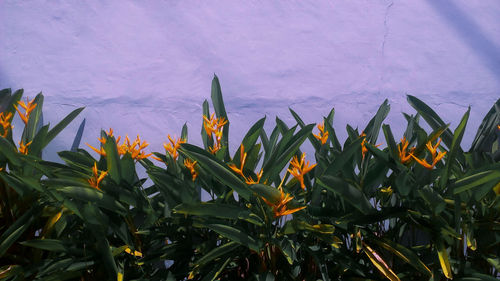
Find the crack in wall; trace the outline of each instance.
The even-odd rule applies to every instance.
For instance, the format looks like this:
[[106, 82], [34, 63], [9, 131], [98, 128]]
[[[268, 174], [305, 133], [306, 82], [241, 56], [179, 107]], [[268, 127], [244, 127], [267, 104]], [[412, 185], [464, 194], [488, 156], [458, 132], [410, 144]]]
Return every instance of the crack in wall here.
[[394, 5], [394, 4], [393, 0], [386, 8], [385, 12], [384, 21], [384, 33], [382, 45], [382, 57], [384, 56], [385, 48], [386, 41], [389, 33], [389, 29], [387, 24], [387, 20], [390, 8]]
[[390, 9], [394, 5], [394, 1], [392, 1], [386, 6], [385, 10], [383, 26], [384, 24], [384, 31], [381, 49], [381, 60], [380, 64], [382, 68], [381, 67], [380, 79], [379, 84], [380, 82], [379, 89], [379, 93], [380, 95], [382, 89], [384, 78], [385, 64], [384, 66], [385, 51], [385, 47], [386, 43], [389, 33], [389, 28], [387, 22], [388, 17]]

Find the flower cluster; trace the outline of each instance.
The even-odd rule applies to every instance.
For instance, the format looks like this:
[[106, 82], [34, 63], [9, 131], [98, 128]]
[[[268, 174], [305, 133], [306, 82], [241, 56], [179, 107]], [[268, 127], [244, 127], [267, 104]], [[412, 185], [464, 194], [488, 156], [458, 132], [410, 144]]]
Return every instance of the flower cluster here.
[[22, 140], [19, 143], [19, 147], [18, 149], [19, 153], [24, 154], [28, 154], [28, 146], [33, 142], [31, 141], [27, 143], [25, 145]]
[[[126, 136], [122, 144], [119, 144], [122, 136], [118, 136], [116, 140], [117, 151], [120, 156], [129, 153], [134, 160], [139, 160], [147, 158], [153, 154], [146, 154], [144, 150], [149, 144], [145, 141], [141, 141], [141, 140], [138, 134], [135, 141], [131, 143], [130, 139]], [[100, 149], [95, 148], [87, 143], [85, 144], [97, 153], [103, 156], [107, 156], [103, 146], [106, 142], [106, 137], [101, 137], [103, 138], [99, 138], [101, 145]], [[113, 130], [110, 128], [109, 132], [106, 132], [107, 136], [113, 137]]]
[[216, 119], [214, 114], [212, 114], [209, 120], [207, 116], [203, 116], [204, 121], [203, 123], [204, 129], [209, 138], [212, 139], [212, 134], [216, 135], [215, 136], [215, 141], [212, 147], [210, 148], [209, 149], [212, 154], [214, 154], [219, 150], [221, 149], [221, 143], [223, 132], [224, 125], [228, 122], [224, 118], [224, 117], [217, 118]]
[[434, 166], [446, 155], [446, 151], [437, 153], [437, 148], [438, 148], [441, 141], [441, 139], [440, 138], [434, 146], [433, 146], [430, 140], [426, 145], [427, 150], [428, 149], [431, 154], [432, 158], [432, 162], [428, 163], [425, 159], [425, 158], [420, 159], [416, 157], [412, 154], [410, 154], [418, 163], [428, 169], [433, 169]]
[[192, 176], [192, 180], [195, 181], [195, 180], [198, 175], [198, 174], [194, 168], [194, 166], [197, 162], [198, 161], [194, 161], [194, 162], [189, 159], [185, 159], [184, 162], [184, 166], [189, 169], [190, 172]]
[[412, 157], [411, 157], [415, 149], [415, 147], [410, 148], [409, 152], [407, 155], [408, 150], [407, 150], [409, 143], [404, 136], [401, 140], [401, 142], [398, 146], [399, 155], [401, 163], [405, 164], [409, 162], [410, 161]]
[[21, 118], [25, 125], [27, 125], [31, 112], [35, 109], [37, 104], [35, 102], [34, 104], [34, 99], [30, 101], [27, 97], [26, 99], [26, 103], [22, 101], [19, 101], [18, 104], [20, 106], [25, 110], [25, 113], [23, 113], [19, 110], [18, 106], [15, 106], [16, 110]]
[[241, 144], [240, 151], [240, 167], [238, 167], [234, 164], [232, 163], [227, 165], [233, 170], [233, 171], [244, 178], [246, 183], [249, 184], [255, 184], [259, 183], [263, 173], [263, 172], [262, 168], [261, 170], [257, 175], [257, 180], [255, 180], [251, 177], [246, 177], [243, 171], [246, 160], [247, 154], [244, 150], [244, 146], [245, 145]]
[[101, 190], [99, 186], [100, 183], [108, 173], [107, 171], [101, 171], [99, 175], [97, 167], [97, 162], [95, 162], [92, 170], [93, 172], [93, 174], [91, 178], [87, 180], [90, 185], [91, 186], [96, 189]]
[[[364, 139], [363, 140], [361, 144], [362, 150], [362, 158], [364, 159], [367, 152], [368, 152], [368, 148], [366, 146], [366, 141], [367, 143], [366, 136], [366, 135], [363, 131], [360, 136], [360, 137]], [[374, 146], [377, 147], [378, 147], [382, 144], [378, 144], [376, 145]]]
[[261, 197], [265, 203], [273, 209], [274, 217], [278, 217], [294, 213], [307, 207], [308, 206], [303, 206], [293, 209], [288, 209], [287, 207], [287, 203], [291, 201], [294, 197], [287, 193], [285, 194], [283, 191], [283, 187], [282, 189], [281, 185], [277, 188], [280, 192], [280, 198], [275, 202], [274, 203], [269, 201], [265, 198]]
[[1, 136], [5, 138], [6, 137], [7, 137], [9, 130], [12, 130], [14, 126], [11, 123], [13, 115], [11, 112], [7, 113], [1, 112], [0, 115], [0, 125], [3, 130], [3, 131], [0, 135]]
[[324, 120], [322, 123], [317, 125], [318, 130], [319, 128], [319, 132], [316, 136], [316, 134], [313, 134], [315, 138], [319, 140], [323, 144], [325, 144], [327, 142], [329, 134], [327, 130], [325, 133], [324, 124]]
[[305, 153], [302, 153], [300, 161], [298, 159], [295, 155], [290, 163], [291, 164], [292, 168], [286, 170], [291, 174], [300, 182], [301, 186], [302, 189], [305, 190], [304, 177], [304, 175], [313, 169], [317, 164], [310, 165], [309, 161], [305, 162]]

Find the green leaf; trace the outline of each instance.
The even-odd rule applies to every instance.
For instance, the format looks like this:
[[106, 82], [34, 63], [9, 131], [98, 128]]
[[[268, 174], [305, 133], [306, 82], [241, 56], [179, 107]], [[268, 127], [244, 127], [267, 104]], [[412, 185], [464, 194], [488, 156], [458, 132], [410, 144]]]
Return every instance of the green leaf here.
[[[455, 159], [457, 155], [459, 148], [461, 151], [460, 144], [464, 134], [470, 111], [470, 106], [467, 111], [463, 116], [460, 123], [455, 130], [453, 137], [452, 144], [447, 154], [446, 160], [446, 164], [441, 176], [439, 184], [441, 189], [444, 189], [449, 179], [452, 167], [455, 163]], [[466, 159], [462, 157], [464, 160]]]
[[67, 248], [61, 240], [51, 239], [36, 239], [34, 240], [30, 240], [19, 243], [25, 246], [32, 247], [39, 249], [56, 252], [67, 252], [68, 250]]
[[[407, 99], [409, 103], [423, 118], [431, 127], [435, 130], [446, 125], [442, 119], [436, 114], [436, 112], [423, 102], [417, 98], [411, 95], [407, 95]], [[448, 148], [452, 146], [453, 136], [450, 130], [446, 129], [442, 134], [441, 137], [444, 143]], [[457, 154], [460, 162], [462, 162], [463, 152], [461, 148], [457, 146]]]
[[424, 186], [424, 187], [418, 190], [418, 193], [421, 197], [428, 205], [434, 212], [437, 215], [445, 209], [446, 205], [446, 204], [443, 198], [436, 192], [431, 188], [428, 186]]
[[84, 118], [79, 127], [74, 139], [71, 147], [71, 151], [76, 152], [79, 147], [84, 130], [85, 127], [86, 119]]
[[215, 113], [218, 118], [223, 117], [227, 122], [223, 128], [223, 135], [221, 141], [222, 146], [226, 148], [226, 152], [224, 157], [225, 161], [230, 161], [228, 152], [227, 154], [227, 149], [229, 146], [228, 142], [229, 130], [229, 124], [230, 124], [225, 108], [221, 88], [218, 77], [214, 73], [214, 77], [212, 81], [211, 96], [212, 101]]
[[38, 130], [39, 126], [42, 122], [42, 111], [44, 98], [41, 92], [34, 98], [34, 103], [36, 103], [36, 106], [31, 113], [29, 117], [27, 125], [24, 128], [22, 136], [22, 139], [24, 143], [28, 143], [28, 142], [32, 141]]
[[[263, 128], [266, 117], [264, 117], [255, 123], [249, 130], [246, 134], [242, 141], [242, 145], [244, 146], [246, 152], [247, 152], [254, 146], [258, 139], [261, 134], [261, 132]], [[236, 163], [240, 163], [240, 155], [241, 145], [236, 152], [234, 156], [232, 161]]]
[[376, 114], [369, 122], [363, 131], [366, 135], [368, 143], [374, 143], [377, 141], [379, 132], [383, 121], [387, 116], [390, 110], [390, 106], [387, 99], [386, 98], [379, 108]]
[[246, 209], [241, 208], [233, 205], [213, 203], [209, 203], [201, 202], [202, 203], [187, 204], [185, 203], [175, 207], [173, 211], [177, 213], [190, 215], [203, 216], [215, 217], [225, 219], [230, 219], [237, 220], [239, 219], [244, 220], [259, 226], [263, 225], [262, 219], [255, 214]]
[[371, 248], [365, 244], [363, 246], [363, 250], [370, 260], [381, 273], [388, 279], [392, 281], [400, 281], [399, 277], [391, 270], [387, 264], [378, 253], [377, 253]]
[[185, 154], [190, 158], [196, 160], [200, 166], [211, 174], [215, 177], [222, 183], [235, 190], [239, 195], [247, 200], [249, 200], [252, 194], [252, 192], [244, 182], [243, 182], [227, 168], [225, 164], [216, 159], [212, 155], [205, 151], [193, 145], [183, 143], [181, 147], [180, 151]]
[[33, 206], [4, 231], [0, 237], [0, 259], [6, 252], [21, 236], [35, 221], [35, 220], [39, 215], [40, 207], [36, 204]]
[[6, 157], [9, 162], [16, 166], [20, 166], [21, 164], [21, 159], [18, 153], [17, 154], [17, 149], [6, 139], [2, 137], [0, 137], [0, 153]]
[[444, 275], [449, 279], [453, 279], [452, 273], [451, 266], [448, 253], [446, 248], [442, 239], [438, 239], [437, 243], [436, 244], [436, 249], [438, 253], [438, 256], [441, 267]]
[[302, 144], [311, 132], [314, 127], [314, 124], [309, 124], [303, 128], [288, 141], [284, 142], [285, 137], [283, 137], [278, 145], [279, 146], [283, 147], [283, 151], [276, 150], [270, 157], [268, 162], [263, 167], [263, 171], [262, 181], [264, 181], [279, 174], [288, 163], [292, 157], [296, 154]]
[[65, 187], [60, 187], [56, 188], [57, 191], [70, 197], [84, 202], [94, 202], [99, 206], [109, 210], [117, 212], [123, 215], [126, 214], [127, 210], [121, 203], [117, 201], [112, 197], [100, 191], [93, 189], [74, 186], [67, 186]]
[[486, 152], [491, 152], [492, 145], [496, 138], [495, 133], [497, 130], [497, 126], [500, 122], [500, 100], [499, 98], [485, 116], [482, 121], [478, 129], [469, 151]]
[[485, 171], [474, 174], [460, 179], [456, 181], [453, 185], [453, 193], [456, 194], [463, 192], [482, 185], [487, 183], [491, 181], [495, 181], [496, 182], [500, 181], [500, 171], [494, 170], [488, 170], [490, 171]]
[[200, 267], [201, 267], [210, 262], [213, 261], [218, 258], [231, 252], [241, 246], [239, 245], [241, 244], [234, 242], [231, 242], [218, 246], [213, 249], [205, 255], [196, 261], [195, 264]]
[[185, 140], [187, 143], [188, 139], [188, 128], [186, 123], [185, 123], [182, 128], [181, 133], [181, 139]]
[[108, 172], [110, 177], [116, 183], [120, 183], [122, 178], [121, 174], [120, 159], [117, 149], [116, 141], [114, 137], [108, 136], [103, 130], [102, 136], [106, 138], [106, 142], [103, 146], [106, 153], [106, 160]]
[[99, 251], [101, 259], [105, 266], [108, 272], [108, 280], [112, 280], [116, 277], [118, 272], [118, 268], [113, 257], [112, 251], [108, 241], [105, 237], [106, 236], [100, 236], [96, 233], [93, 234], [96, 236], [97, 242], [97, 250]]
[[378, 238], [369, 240], [374, 242], [380, 246], [393, 253], [403, 260], [403, 261], [407, 263], [422, 273], [428, 276], [428, 277], [432, 276], [432, 272], [430, 270], [420, 259], [414, 252], [407, 248], [395, 242], [388, 239], [382, 238]]
[[388, 148], [389, 148], [389, 152], [392, 158], [400, 161], [399, 153], [398, 148], [391, 130], [390, 126], [386, 124], [385, 123], [382, 127], [387, 144]]
[[325, 175], [318, 180], [319, 184], [329, 190], [339, 195], [348, 202], [354, 207], [364, 214], [369, 214], [375, 212], [375, 209], [371, 205], [369, 201], [361, 191], [355, 187], [341, 179], [337, 177], [329, 175]]
[[65, 128], [79, 115], [81, 111], [83, 111], [84, 107], [76, 109], [69, 114], [48, 132], [42, 147], [43, 148], [47, 145]]
[[260, 246], [259, 242], [252, 237], [248, 235], [243, 231], [239, 229], [227, 225], [217, 224], [206, 224], [208, 225], [199, 224], [205, 227], [209, 228], [223, 236], [231, 240], [249, 248], [250, 249], [259, 252], [260, 250]]
[[[308, 137], [309, 140], [313, 146], [316, 151], [319, 151], [321, 148], [321, 142], [317, 139], [315, 138], [313, 134], [310, 134]], [[290, 108], [289, 109], [289, 110], [294, 118], [297, 122], [297, 123], [302, 129], [305, 125], [305, 124], [298, 114]]]

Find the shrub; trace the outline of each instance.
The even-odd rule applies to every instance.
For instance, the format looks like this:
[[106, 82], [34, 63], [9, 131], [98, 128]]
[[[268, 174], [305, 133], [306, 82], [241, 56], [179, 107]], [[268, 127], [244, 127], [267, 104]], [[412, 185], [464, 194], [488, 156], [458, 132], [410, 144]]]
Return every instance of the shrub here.
[[[211, 114], [207, 100], [203, 105], [202, 148], [188, 143], [188, 129], [184, 125], [179, 140], [169, 136], [163, 153], [146, 153], [147, 144], [138, 137], [134, 141], [114, 135], [113, 131], [102, 131], [98, 146], [88, 144], [98, 158], [83, 149], [58, 152], [65, 165], [41, 160], [41, 150], [82, 110], [78, 108], [51, 130], [40, 122], [42, 95], [22, 105], [28, 110], [36, 103], [26, 120], [21, 146], [16, 148], [9, 124], [22, 93], [3, 90], [1, 95], [0, 180], [0, 277], [9, 280], [41, 279], [46, 280], [287, 280], [496, 280], [500, 267], [500, 151], [500, 99], [495, 103], [482, 122], [470, 149], [465, 152], [460, 145], [470, 113], [469, 107], [453, 132], [431, 108], [414, 96], [408, 96], [408, 102], [418, 112], [414, 115], [403, 114], [408, 125], [399, 142], [393, 135], [390, 125], [382, 124], [390, 109], [387, 99], [362, 131], [347, 126], [348, 138], [341, 144], [333, 127], [334, 109], [318, 125], [306, 124], [290, 109], [297, 123], [290, 127], [278, 118], [270, 135], [263, 128], [266, 117], [251, 126], [235, 153], [229, 151], [229, 124], [217, 76], [212, 83], [212, 103], [215, 112]], [[315, 163], [306, 160], [300, 148], [307, 140], [313, 145]], [[148, 185], [136, 173], [136, 164], [143, 165], [152, 184]], [[422, 118], [433, 130], [427, 133], [419, 124]], [[202, 203], [200, 195], [201, 189], [209, 193], [210, 199]], [[384, 138], [382, 146], [376, 145], [381, 130]]]

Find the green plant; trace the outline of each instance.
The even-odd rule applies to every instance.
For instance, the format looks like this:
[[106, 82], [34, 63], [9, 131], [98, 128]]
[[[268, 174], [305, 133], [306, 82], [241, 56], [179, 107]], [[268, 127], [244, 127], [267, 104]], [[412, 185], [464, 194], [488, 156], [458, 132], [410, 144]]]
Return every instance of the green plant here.
[[[264, 130], [265, 117], [252, 124], [235, 153], [229, 151], [229, 118], [226, 112], [218, 78], [214, 77], [212, 84], [212, 115], [208, 101], [204, 101], [201, 133], [203, 148], [188, 143], [188, 129], [185, 124], [179, 138], [168, 137], [164, 153], [146, 153], [147, 143], [137, 137], [135, 141], [114, 135], [113, 131], [102, 131], [99, 140], [100, 146], [89, 145], [99, 158], [78, 147], [79, 139], [70, 151], [58, 152], [65, 164], [51, 163], [40, 159], [41, 148], [80, 112], [73, 112], [52, 130], [34, 121], [41, 113], [40, 97], [27, 122], [23, 145], [29, 143], [27, 155], [16, 152], [8, 121], [21, 94], [4, 90], [2, 96], [0, 152], [2, 166], [0, 191], [9, 195], [0, 198], [1, 218], [5, 223], [0, 226], [0, 279], [15, 280], [342, 280], [496, 280], [500, 270], [500, 151], [500, 99], [484, 117], [469, 151], [460, 146], [470, 113], [469, 108], [453, 132], [432, 109], [416, 97], [408, 96], [408, 102], [416, 111], [415, 115], [403, 114], [408, 124], [402, 137], [395, 138], [389, 125], [383, 124], [390, 108], [387, 99], [362, 131], [347, 125], [348, 138], [341, 144], [333, 127], [334, 109], [318, 125], [306, 123], [290, 108], [296, 123], [291, 127], [278, 118], [270, 134]], [[300, 148], [308, 140], [314, 149], [314, 161], [308, 160]], [[151, 182], [139, 178], [136, 172], [137, 163], [144, 167]], [[422, 119], [431, 127], [430, 133], [419, 126]], [[202, 202], [200, 194], [203, 189], [211, 198]], [[378, 145], [381, 131], [385, 139]]]

